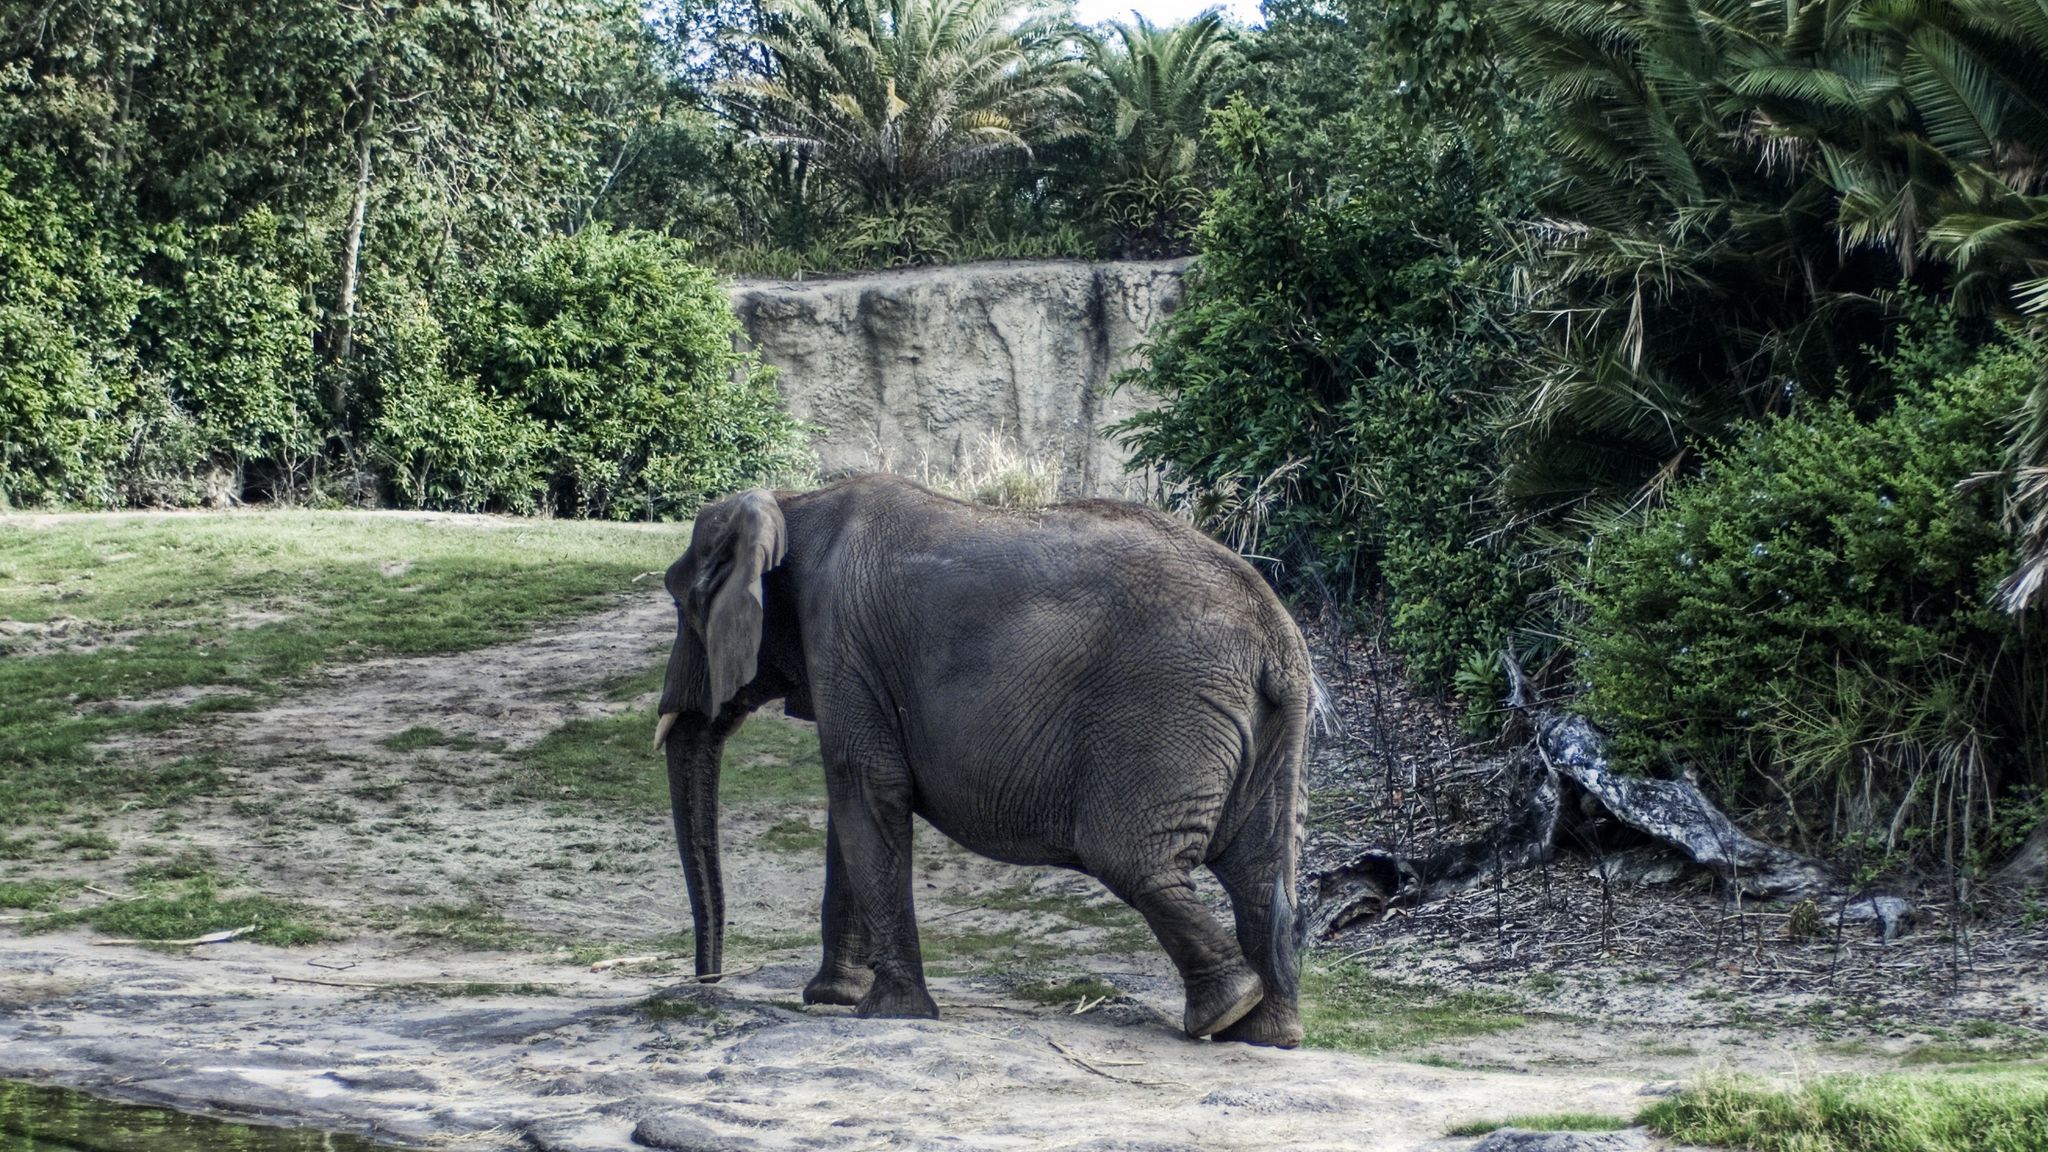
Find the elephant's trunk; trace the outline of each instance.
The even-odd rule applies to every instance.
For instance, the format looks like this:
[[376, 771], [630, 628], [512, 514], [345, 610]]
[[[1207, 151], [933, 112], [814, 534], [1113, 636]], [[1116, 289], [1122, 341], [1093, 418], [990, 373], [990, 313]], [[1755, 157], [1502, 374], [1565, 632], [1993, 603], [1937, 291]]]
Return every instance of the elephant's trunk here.
[[676, 731], [666, 742], [667, 768], [674, 826], [681, 855], [692, 916], [697, 975], [711, 983], [722, 971], [722, 947], [725, 918], [719, 844], [718, 788], [723, 747], [730, 727], [688, 712], [675, 722]]
[[655, 748], [665, 750], [673, 820], [685, 876], [692, 917], [697, 975], [709, 982], [722, 973], [722, 948], [725, 919], [719, 844], [718, 788], [724, 742], [738, 722], [730, 708], [709, 719], [697, 708], [695, 700], [685, 700], [691, 679], [687, 646], [694, 641], [680, 626], [665, 678], [655, 742]]

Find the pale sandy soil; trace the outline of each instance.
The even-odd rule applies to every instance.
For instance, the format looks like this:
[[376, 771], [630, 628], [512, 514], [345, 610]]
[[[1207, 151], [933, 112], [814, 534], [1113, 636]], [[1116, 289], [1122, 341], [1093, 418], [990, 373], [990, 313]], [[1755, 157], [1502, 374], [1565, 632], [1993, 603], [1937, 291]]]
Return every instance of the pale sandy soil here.
[[[214, 715], [202, 726], [124, 746], [138, 760], [208, 754], [231, 766], [235, 787], [178, 813], [122, 812], [104, 828], [121, 846], [207, 850], [231, 881], [316, 908], [336, 938], [288, 950], [240, 942], [174, 950], [102, 945], [82, 930], [27, 936], [0, 925], [0, 1073], [194, 1109], [374, 1133], [415, 1145], [563, 1149], [690, 1148], [1415, 1149], [1460, 1121], [1533, 1112], [1633, 1113], [1667, 1082], [1730, 1069], [1780, 1078], [1889, 1064], [1884, 1045], [1830, 1045], [1779, 1021], [1764, 1029], [1704, 1012], [1682, 979], [1615, 981], [1625, 994], [1590, 996], [1583, 981], [1522, 996], [1533, 1010], [1525, 1027], [1368, 1058], [1331, 1051], [1274, 1052], [1185, 1040], [1178, 1032], [1179, 988], [1165, 959], [1091, 879], [985, 862], [920, 829], [918, 896], [942, 1021], [866, 1021], [797, 1003], [815, 956], [821, 813], [816, 799], [733, 804], [724, 822], [734, 978], [711, 988], [682, 981], [687, 960], [591, 971], [589, 957], [671, 949], [688, 916], [667, 817], [654, 807], [535, 797], [518, 754], [568, 722], [652, 709], [620, 676], [658, 668], [673, 617], [651, 587], [606, 613], [499, 647], [452, 656], [369, 661], [334, 671], [263, 711]], [[1423, 955], [1404, 944], [1364, 954], [1376, 977], [1471, 982], [1454, 947]], [[1107, 980], [1124, 994], [1082, 1014], [1017, 996], [1024, 980], [1078, 975]], [[420, 929], [422, 910], [473, 908], [494, 937], [465, 945]], [[126, 860], [37, 862], [35, 875], [77, 877], [119, 894]], [[437, 745], [398, 751], [385, 741], [422, 726], [444, 734]]]

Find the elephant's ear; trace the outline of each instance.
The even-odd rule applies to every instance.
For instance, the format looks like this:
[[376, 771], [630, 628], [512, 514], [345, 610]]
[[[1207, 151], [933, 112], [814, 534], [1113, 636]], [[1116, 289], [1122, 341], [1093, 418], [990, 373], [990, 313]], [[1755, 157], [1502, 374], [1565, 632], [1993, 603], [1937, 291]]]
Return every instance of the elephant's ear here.
[[691, 546], [701, 554], [697, 577], [687, 592], [686, 615], [702, 644], [705, 661], [697, 699], [683, 702], [695, 704], [708, 718], [716, 715], [757, 673], [764, 617], [762, 575], [782, 561], [786, 546], [785, 520], [772, 493], [758, 489], [733, 496], [699, 518]]

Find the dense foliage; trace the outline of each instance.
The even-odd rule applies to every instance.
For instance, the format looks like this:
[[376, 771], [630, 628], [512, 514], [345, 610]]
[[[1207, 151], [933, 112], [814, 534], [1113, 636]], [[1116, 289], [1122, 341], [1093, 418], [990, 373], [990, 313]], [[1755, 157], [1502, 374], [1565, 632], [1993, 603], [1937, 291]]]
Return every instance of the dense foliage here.
[[712, 274], [689, 263], [679, 242], [611, 233], [601, 226], [520, 249], [456, 279], [447, 290], [446, 329], [428, 312], [396, 324], [390, 381], [375, 426], [375, 443], [406, 477], [408, 502], [535, 509], [618, 518], [686, 513], [705, 499], [743, 486], [763, 472], [792, 471], [800, 465], [790, 430], [765, 372], [754, 370], [734, 348], [732, 316], [722, 286]]
[[1265, 563], [1280, 584], [1378, 630], [1416, 681], [1482, 706], [1498, 695], [1504, 648], [1553, 693], [1582, 696], [1642, 771], [1696, 771], [1729, 798], [1778, 810], [1820, 839], [1862, 837], [1905, 851], [1908, 826], [1940, 830], [1944, 853], [1982, 851], [2037, 809], [2043, 734], [2036, 642], [2048, 553], [2048, 19], [2039, 0], [1689, 0], [1651, 5], [1585, 0], [1271, 0], [1255, 29], [1216, 16], [1080, 28], [1061, 5], [1007, 0], [415, 0], [357, 7], [314, 0], [62, 0], [0, 12], [0, 495], [10, 503], [168, 504], [271, 498], [626, 517], [685, 513], [706, 495], [800, 467], [799, 430], [777, 411], [766, 374], [740, 355], [715, 269], [783, 272], [1019, 255], [1196, 256], [1183, 305], [1124, 384], [1159, 403], [1119, 431], [1171, 501]]
[[659, 110], [649, 42], [635, 6], [604, 0], [512, 0], [349, 7], [293, 0], [248, 5], [66, 2], [8, 10], [0, 34], [9, 51], [0, 84], [0, 500], [157, 503], [316, 498], [625, 515], [666, 513], [789, 462], [796, 432], [732, 352], [733, 321], [715, 282], [683, 263], [683, 247], [663, 236], [588, 227], [635, 127]]
[[1485, 542], [1494, 503], [1486, 491], [1493, 438], [1486, 420], [1490, 396], [1512, 383], [1523, 343], [1502, 321], [1510, 310], [1499, 235], [1489, 226], [1514, 192], [1512, 180], [1458, 128], [1410, 129], [1370, 114], [1353, 117], [1346, 146], [1357, 167], [1319, 188], [1296, 183], [1277, 159], [1273, 127], [1264, 113], [1239, 99], [1217, 116], [1214, 133], [1232, 168], [1198, 236], [1204, 255], [1181, 310], [1128, 385], [1159, 391], [1164, 402], [1122, 429], [1139, 463], [1157, 469], [1167, 487], [1216, 529], [1278, 562], [1281, 582], [1356, 599], [1385, 591], [1392, 642], [1424, 684], [1444, 688], [1467, 652], [1496, 650], [1506, 637], [1517, 599], [1513, 560]]
[[2024, 0], [1919, 5], [1830, 0], [1762, 7], [1726, 0], [1653, 5], [1524, 0], [1495, 8], [1363, 1], [1271, 9], [1234, 103], [1211, 122], [1230, 171], [1204, 217], [1188, 299], [1131, 383], [1164, 401], [1124, 430], [1167, 496], [1273, 565], [1282, 582], [1342, 605], [1385, 637], [1415, 679], [1482, 704], [1497, 696], [1502, 648], [1615, 728], [1624, 757], [1642, 771], [1697, 771], [1728, 800], [1773, 810], [1816, 840], [1971, 858], [2036, 816], [2044, 735], [2037, 630], [2025, 605], [2043, 565], [2040, 444], [2048, 439], [2048, 364], [2026, 314], [2044, 303], [2038, 242], [2048, 147], [2040, 12]]
[[1639, 524], [1597, 540], [1575, 593], [1589, 606], [1578, 632], [1586, 706], [1644, 760], [1717, 769], [1723, 793], [1775, 805], [1768, 778], [1802, 801], [1790, 815], [1843, 834], [1875, 836], [1893, 851], [1961, 816], [1961, 807], [2017, 785], [2043, 785], [2044, 683], [2048, 645], [1993, 605], [1997, 581], [2010, 569], [2014, 544], [2000, 526], [1997, 492], [1959, 482], [1998, 468], [2002, 425], [2031, 384], [2042, 349], [2028, 344], [1996, 345], [1969, 354], [1954, 339], [1915, 341], [1885, 365], [1899, 381], [1896, 405], [1868, 420], [1840, 401], [1754, 424]]

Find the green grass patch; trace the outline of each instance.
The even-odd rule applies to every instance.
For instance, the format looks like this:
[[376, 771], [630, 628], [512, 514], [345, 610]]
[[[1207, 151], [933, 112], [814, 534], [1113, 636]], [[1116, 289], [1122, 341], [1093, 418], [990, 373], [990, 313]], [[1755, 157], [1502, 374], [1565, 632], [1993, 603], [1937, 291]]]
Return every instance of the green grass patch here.
[[[817, 930], [758, 933], [733, 930], [729, 928], [725, 940], [725, 965], [730, 968], [774, 952], [821, 948], [821, 936]], [[690, 933], [684, 932], [681, 937], [694, 940]]]
[[68, 892], [80, 886], [75, 883], [34, 879], [14, 881], [0, 881], [0, 909], [38, 911], [54, 906]]
[[[554, 731], [519, 756], [522, 768], [514, 793], [523, 799], [578, 800], [661, 810], [670, 806], [664, 755], [650, 750], [656, 719], [651, 712], [635, 711], [605, 717], [573, 721]], [[769, 710], [750, 717], [727, 742], [721, 775], [720, 799], [724, 805], [761, 807], [803, 802], [821, 803], [825, 794], [822, 765], [815, 732]]]
[[128, 871], [127, 875], [130, 880], [139, 883], [186, 880], [200, 878], [213, 873], [217, 863], [214, 852], [202, 847], [187, 847], [165, 858], [151, 860]]
[[111, 837], [97, 831], [85, 830], [64, 833], [60, 835], [55, 844], [55, 851], [74, 853], [87, 860], [97, 860], [110, 859], [119, 846]]
[[1945, 1066], [2007, 1063], [2034, 1060], [2048, 1054], [2048, 1044], [2036, 1039], [2031, 1042], [2018, 1040], [1984, 1045], [1957, 1043], [1939, 1043], [1923, 1045], [1910, 1050], [1898, 1062], [1905, 1067]]
[[[721, 802], [737, 805], [775, 806], [799, 802], [823, 802], [826, 795], [823, 766], [815, 730], [767, 709], [754, 715], [727, 741], [721, 777]], [[651, 719], [643, 719], [643, 734], [651, 739]]]
[[663, 685], [667, 655], [667, 646], [663, 644], [659, 650], [651, 651], [644, 666], [616, 674], [601, 681], [598, 686], [598, 694], [606, 699], [622, 703], [630, 702], [658, 692]]
[[[667, 967], [690, 968], [694, 955], [694, 935], [689, 929], [661, 936], [629, 941], [583, 942], [568, 944], [563, 959], [566, 963], [585, 966], [604, 960], [630, 956], [664, 956], [670, 959], [634, 967], [637, 972], [658, 972]], [[772, 953], [796, 950], [817, 950], [821, 943], [818, 932], [757, 933], [728, 929], [725, 939], [725, 966], [730, 969], [754, 962]]]
[[[542, 622], [578, 615], [631, 588], [634, 575], [666, 566], [687, 542], [687, 526], [640, 527], [580, 521], [451, 520], [431, 522], [361, 513], [281, 511], [224, 515], [12, 517], [0, 522], [0, 619], [37, 624], [63, 623], [62, 634], [14, 636], [0, 642], [0, 827], [48, 820], [78, 806], [160, 805], [220, 785], [219, 773], [138, 764], [133, 756], [98, 756], [94, 747], [115, 735], [179, 727], [210, 711], [243, 708], [286, 689], [290, 679], [321, 665], [373, 657], [459, 651], [515, 638]], [[137, 704], [185, 688], [237, 690], [192, 701]]]
[[787, 817], [776, 822], [763, 831], [759, 839], [762, 846], [774, 851], [793, 853], [814, 853], [823, 851], [827, 843], [826, 831], [801, 817]]
[[187, 939], [253, 924], [257, 930], [241, 939], [282, 946], [313, 943], [326, 937], [307, 910], [296, 904], [257, 894], [222, 897], [211, 879], [202, 877], [184, 882], [181, 886], [160, 888], [126, 899], [41, 916], [24, 923], [25, 931], [38, 932], [86, 924], [103, 935], [151, 941]]
[[1135, 928], [1144, 929], [1143, 919], [1136, 911], [1120, 901], [1092, 901], [1084, 897], [1060, 893], [1036, 892], [1026, 883], [992, 892], [959, 898], [960, 903], [993, 910], [1057, 916], [1079, 926], [1124, 929]]
[[531, 934], [509, 921], [482, 900], [472, 900], [464, 904], [438, 903], [408, 909], [406, 929], [409, 934], [441, 941], [471, 950], [514, 950], [532, 943]]
[[406, 752], [437, 748], [459, 751], [489, 750], [500, 751], [503, 747], [501, 742], [480, 740], [464, 735], [447, 733], [429, 726], [415, 726], [384, 738], [379, 743], [384, 747], [395, 751]]
[[375, 780], [357, 782], [348, 787], [346, 791], [349, 796], [356, 799], [380, 802], [389, 802], [399, 795], [410, 782], [404, 777], [391, 776]]
[[[1043, 928], [1053, 931], [1081, 928], [1103, 929], [1104, 937], [1090, 949], [1101, 954], [1128, 954], [1158, 947], [1156, 941], [1140, 915], [1120, 901], [1093, 900], [1080, 895], [1034, 891], [1027, 882], [991, 892], [947, 896], [946, 901], [953, 906], [1010, 912], [1040, 917]], [[947, 961], [1000, 961], [1006, 965], [1038, 963], [1074, 955], [1074, 943], [1047, 941], [1015, 932], [963, 929], [928, 934], [925, 947], [927, 957]]]
[[688, 1021], [715, 1021], [722, 1015], [715, 1006], [682, 996], [654, 995], [636, 1004], [635, 1009], [643, 1019], [653, 1022]]
[[1073, 954], [1072, 946], [1027, 936], [1020, 932], [966, 928], [937, 930], [920, 928], [920, 945], [923, 958], [928, 962], [966, 964], [982, 971], [1041, 968]]
[[1447, 1130], [1446, 1135], [1454, 1137], [1482, 1136], [1503, 1128], [1551, 1132], [1592, 1132], [1617, 1131], [1634, 1126], [1634, 1121], [1623, 1117], [1593, 1113], [1547, 1113], [1514, 1116], [1498, 1121], [1475, 1121], [1457, 1125]]
[[1484, 1035], [1518, 1028], [1526, 1022], [1513, 998], [1493, 992], [1450, 990], [1428, 984], [1391, 981], [1353, 961], [1330, 962], [1312, 959], [1303, 969], [1300, 1004], [1308, 1046], [1374, 1054], [1417, 1048], [1441, 1041]]
[[514, 995], [529, 996], [560, 996], [560, 989], [553, 984], [522, 982], [477, 982], [402, 984], [392, 986], [398, 991], [418, 993], [438, 998], [488, 997]]
[[2048, 1067], [1993, 1071], [1826, 1077], [1790, 1091], [1778, 1091], [1735, 1079], [1703, 1083], [1649, 1108], [1637, 1118], [1661, 1136], [1690, 1144], [1731, 1146], [1762, 1152], [2031, 1152], [2048, 1147]]
[[2048, 1055], [2048, 1035], [2038, 1030], [1993, 1020], [1978, 1019], [1965, 1022], [1949, 1037], [1915, 1047], [1900, 1057], [1900, 1064], [1907, 1067], [1924, 1066], [1992, 1064], [2038, 1059]]

